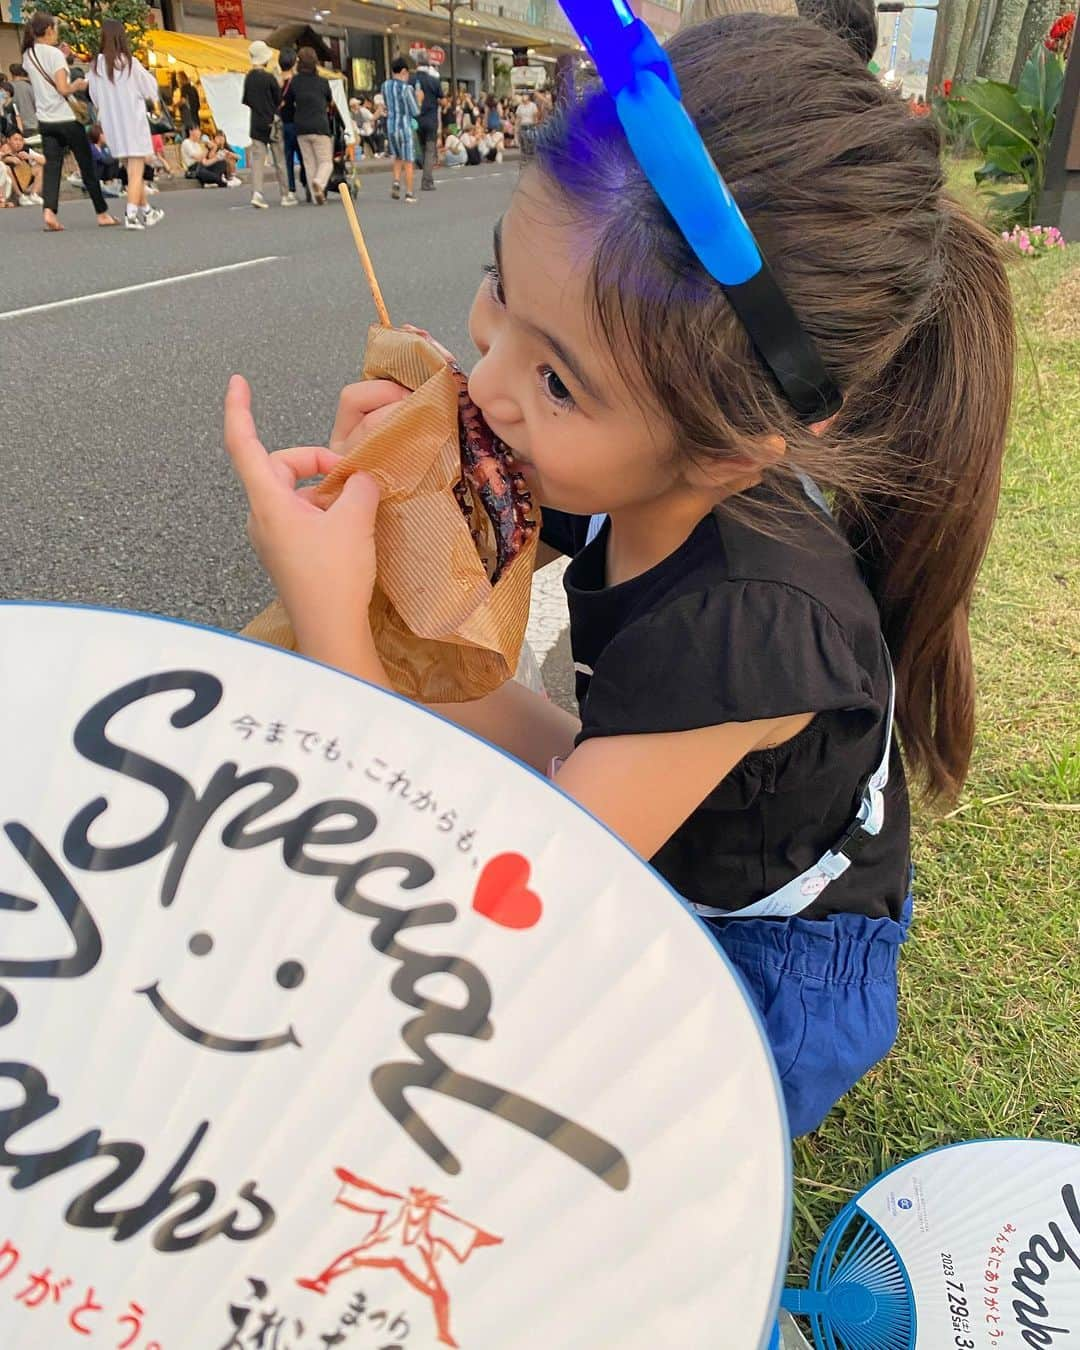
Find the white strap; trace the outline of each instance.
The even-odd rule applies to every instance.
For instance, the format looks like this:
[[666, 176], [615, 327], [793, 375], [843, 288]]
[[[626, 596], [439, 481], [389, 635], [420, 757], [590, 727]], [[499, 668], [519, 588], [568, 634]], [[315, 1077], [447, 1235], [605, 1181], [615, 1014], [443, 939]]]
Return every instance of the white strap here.
[[598, 536], [607, 518], [606, 514], [599, 514], [591, 517], [586, 536], [586, 546], [592, 543], [594, 539]]
[[883, 641], [883, 649], [889, 684], [883, 751], [877, 767], [868, 780], [855, 819], [837, 844], [810, 867], [773, 893], [750, 905], [735, 911], [694, 903], [693, 907], [700, 916], [738, 919], [761, 917], [794, 917], [813, 903], [827, 887], [850, 867], [853, 855], [861, 842], [880, 833], [884, 823], [884, 791], [888, 783], [895, 704], [895, 682], [891, 659]]
[[[837, 844], [810, 867], [776, 891], [749, 906], [734, 911], [695, 903], [692, 907], [703, 917], [743, 918], [766, 917], [793, 917], [811, 905], [827, 887], [850, 867], [853, 853], [860, 843], [879, 834], [884, 824], [884, 792], [888, 782], [895, 708], [895, 680], [890, 656], [883, 639], [882, 644], [889, 686], [882, 755], [878, 766], [867, 781], [856, 816]], [[806, 496], [827, 515], [832, 516], [826, 500], [812, 477], [799, 473]], [[607, 519], [605, 514], [591, 516], [586, 537], [586, 547], [597, 537]]]

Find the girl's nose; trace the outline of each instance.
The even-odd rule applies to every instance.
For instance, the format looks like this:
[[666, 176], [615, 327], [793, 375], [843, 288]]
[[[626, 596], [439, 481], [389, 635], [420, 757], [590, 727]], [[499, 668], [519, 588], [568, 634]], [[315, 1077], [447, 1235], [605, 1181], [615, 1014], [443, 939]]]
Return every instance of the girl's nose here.
[[521, 409], [516, 399], [506, 393], [506, 380], [500, 377], [497, 362], [492, 348], [481, 349], [483, 353], [480, 359], [474, 366], [469, 378], [469, 395], [489, 422], [497, 422], [502, 429], [522, 421]]

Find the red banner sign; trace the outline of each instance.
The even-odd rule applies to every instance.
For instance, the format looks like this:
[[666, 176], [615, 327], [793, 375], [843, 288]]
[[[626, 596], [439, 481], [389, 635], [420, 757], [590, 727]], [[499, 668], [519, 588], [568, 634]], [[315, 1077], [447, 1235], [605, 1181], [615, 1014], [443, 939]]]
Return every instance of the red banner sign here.
[[410, 55], [414, 57], [418, 51], [427, 51], [430, 64], [435, 65], [441, 65], [446, 59], [446, 52], [441, 46], [435, 45], [428, 46], [420, 41], [415, 41], [410, 44]]
[[243, 0], [216, 0], [214, 5], [219, 35], [230, 37], [247, 36], [243, 8]]

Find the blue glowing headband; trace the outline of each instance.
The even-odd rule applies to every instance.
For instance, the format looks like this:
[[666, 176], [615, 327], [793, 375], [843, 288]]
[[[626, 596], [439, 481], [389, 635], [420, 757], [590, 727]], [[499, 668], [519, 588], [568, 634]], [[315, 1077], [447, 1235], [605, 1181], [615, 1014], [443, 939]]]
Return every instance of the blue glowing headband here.
[[748, 226], [681, 101], [681, 93], [671, 62], [647, 26], [631, 12], [624, 0], [560, 0], [565, 13], [586, 46], [611, 97], [636, 160], [703, 266], [721, 286], [761, 357], [799, 416], [808, 422], [823, 419], [839, 409], [843, 398], [826, 370], [818, 352], [774, 278]]

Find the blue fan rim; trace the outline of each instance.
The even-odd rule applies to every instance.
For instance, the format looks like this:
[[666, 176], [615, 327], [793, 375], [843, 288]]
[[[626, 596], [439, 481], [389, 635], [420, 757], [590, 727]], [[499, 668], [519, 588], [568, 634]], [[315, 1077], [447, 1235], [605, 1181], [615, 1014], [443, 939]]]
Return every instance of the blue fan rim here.
[[[812, 1290], [821, 1291], [827, 1288], [829, 1272], [841, 1241], [854, 1219], [872, 1228], [893, 1257], [898, 1271], [903, 1278], [911, 1330], [908, 1350], [913, 1350], [917, 1343], [918, 1329], [917, 1312], [911, 1281], [894, 1243], [878, 1222], [870, 1216], [857, 1204], [857, 1197], [846, 1204], [827, 1227], [812, 1262], [807, 1287]], [[824, 1337], [824, 1350], [839, 1350], [827, 1315], [815, 1314], [810, 1318], [815, 1339], [820, 1347]]]
[[[392, 690], [379, 688], [379, 692], [450, 726], [463, 735], [477, 741], [556, 791], [649, 871], [709, 941], [726, 968], [757, 1029], [773, 1089], [774, 1098], [787, 1147], [783, 1149], [783, 1221], [765, 1320], [755, 1350], [769, 1350], [774, 1345], [782, 1293], [790, 1255], [794, 1202], [792, 1138], [786, 1104], [775, 1059], [772, 1054], [762, 1014], [744, 989], [743, 983], [714, 931], [686, 899], [607, 825], [538, 770], [454, 722]], [[145, 611], [76, 602], [1, 598], [0, 609], [45, 609], [122, 615], [217, 635], [266, 650], [267, 643], [209, 624]], [[337, 675], [374, 689], [370, 682], [298, 652], [271, 648], [280, 654], [333, 672]]]
[[[983, 1136], [937, 1146], [903, 1160], [870, 1179], [851, 1200], [846, 1203], [826, 1228], [812, 1262], [806, 1288], [822, 1291], [821, 1272], [826, 1260], [831, 1261], [844, 1230], [856, 1214], [877, 1231], [893, 1255], [904, 1278], [911, 1306], [912, 1332], [911, 1348], [917, 1347], [918, 1323], [910, 1279], [890, 1237], [859, 1203], [866, 1194], [889, 1176], [938, 1153], [986, 1144], [1009, 1143], [1066, 1145], [1080, 1151], [1080, 1145], [1070, 1144], [1066, 1141], [1036, 1136]], [[830, 1329], [828, 1341], [823, 1343], [820, 1333], [827, 1329], [819, 1328], [820, 1316], [809, 1317], [815, 1341], [820, 1350], [836, 1350], [836, 1344]]]

